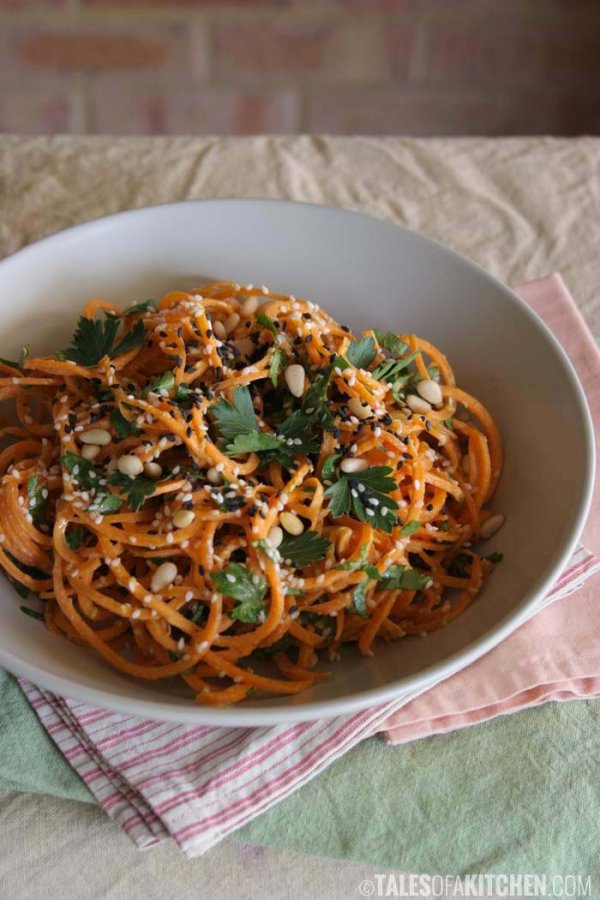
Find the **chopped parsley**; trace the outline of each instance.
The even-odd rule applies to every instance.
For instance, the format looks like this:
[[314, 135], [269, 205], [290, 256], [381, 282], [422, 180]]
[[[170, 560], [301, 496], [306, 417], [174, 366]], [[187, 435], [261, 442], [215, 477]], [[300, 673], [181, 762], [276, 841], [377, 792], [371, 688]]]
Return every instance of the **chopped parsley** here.
[[397, 488], [391, 476], [393, 470], [385, 466], [378, 466], [359, 473], [344, 474], [324, 492], [330, 500], [329, 510], [334, 517], [350, 515], [387, 533], [391, 533], [397, 522], [398, 504], [388, 495]]
[[68, 529], [65, 533], [65, 538], [69, 548], [75, 551], [81, 548], [84, 544], [87, 533], [85, 529], [81, 526], [75, 526]]
[[126, 419], [118, 408], [116, 406], [111, 413], [110, 418], [110, 422], [119, 438], [123, 439], [133, 435], [137, 436], [141, 433], [140, 429]]
[[141, 508], [146, 498], [152, 495], [156, 489], [156, 481], [144, 476], [139, 476], [133, 479], [119, 472], [115, 472], [108, 478], [109, 484], [122, 488], [122, 495], [128, 507], [132, 510], [138, 512]]
[[409, 346], [405, 342], [392, 332], [389, 331], [384, 334], [376, 329], [374, 332], [379, 344], [382, 348], [387, 350], [395, 356], [398, 357], [405, 355], [409, 350]]
[[403, 536], [407, 536], [411, 535], [421, 527], [421, 523], [417, 521], [413, 520], [408, 522], [400, 529], [399, 534]]
[[276, 387], [278, 383], [279, 375], [285, 363], [285, 354], [281, 349], [277, 347], [273, 349], [269, 371], [269, 377], [274, 387]]
[[265, 608], [262, 601], [267, 591], [267, 583], [263, 577], [252, 572], [247, 566], [237, 563], [231, 563], [222, 570], [212, 573], [210, 577], [217, 588], [223, 595], [238, 600], [238, 604], [230, 611], [229, 616], [242, 622], [255, 623], [261, 621], [261, 614], [265, 614]]
[[231, 403], [222, 396], [211, 408], [217, 428], [223, 441], [234, 441], [238, 436], [259, 431], [258, 421], [254, 410], [250, 393], [246, 386], [240, 386], [233, 391]]
[[328, 480], [332, 479], [335, 474], [335, 469], [338, 463], [342, 458], [342, 454], [333, 454], [327, 458], [323, 464], [321, 473], [323, 479]]
[[30, 345], [26, 345], [22, 348], [19, 360], [16, 361], [0, 357], [0, 362], [7, 366], [9, 366], [14, 369], [21, 370], [22, 372], [24, 365], [25, 361], [29, 355], [30, 351]]
[[163, 391], [169, 393], [173, 390], [175, 383], [174, 373], [170, 370], [163, 373], [147, 385], [142, 392], [142, 398], [146, 399], [151, 392], [160, 393]]
[[366, 590], [369, 584], [369, 577], [358, 584], [353, 591], [353, 598], [350, 610], [363, 618], [369, 618], [368, 608], [367, 603]]
[[356, 341], [352, 341], [349, 346], [346, 353], [346, 357], [349, 362], [357, 368], [364, 369], [368, 367], [373, 360], [376, 354], [376, 348], [374, 339], [369, 336]]
[[257, 323], [261, 325], [266, 329], [270, 331], [274, 334], [277, 334], [277, 329], [273, 320], [273, 319], [263, 312], [259, 312], [256, 318]]
[[106, 356], [114, 358], [127, 352], [143, 344], [146, 332], [142, 321], [138, 320], [129, 332], [125, 334], [116, 345], [115, 342], [119, 328], [119, 320], [115, 317], [108, 317], [103, 320], [94, 320], [81, 316], [78, 321], [77, 327], [70, 347], [63, 352], [63, 356], [83, 366], [95, 366]]
[[86, 490], [96, 491], [99, 480], [101, 476], [100, 471], [94, 467], [91, 461], [85, 459], [77, 454], [71, 452], [67, 452], [61, 455], [60, 460], [64, 467], [71, 476], [73, 480]]
[[313, 531], [307, 530], [299, 535], [293, 536], [286, 533], [278, 549], [279, 553], [285, 563], [290, 564], [298, 568], [304, 567], [324, 558], [330, 546], [330, 541]]
[[47, 489], [45, 485], [40, 483], [38, 476], [30, 476], [27, 481], [27, 489], [29, 504], [29, 512], [32, 517], [33, 525], [47, 524]]

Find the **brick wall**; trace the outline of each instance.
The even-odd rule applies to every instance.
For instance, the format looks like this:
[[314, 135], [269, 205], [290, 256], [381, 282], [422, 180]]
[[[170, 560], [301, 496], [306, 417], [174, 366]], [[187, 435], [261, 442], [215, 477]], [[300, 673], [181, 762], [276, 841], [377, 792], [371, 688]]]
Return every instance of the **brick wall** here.
[[0, 0], [0, 131], [29, 133], [204, 134], [292, 133], [296, 132], [421, 134], [600, 133], [600, 0]]

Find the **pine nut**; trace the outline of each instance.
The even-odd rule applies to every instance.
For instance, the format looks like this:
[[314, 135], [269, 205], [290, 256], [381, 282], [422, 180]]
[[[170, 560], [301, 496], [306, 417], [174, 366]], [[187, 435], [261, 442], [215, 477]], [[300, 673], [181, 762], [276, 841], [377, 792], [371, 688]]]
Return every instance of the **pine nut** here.
[[480, 537], [483, 539], [488, 539], [500, 529], [504, 523], [505, 519], [503, 515], [499, 514], [495, 514], [490, 517], [481, 525], [480, 532]]
[[251, 295], [246, 299], [242, 305], [241, 309], [244, 316], [249, 316], [253, 315], [257, 311], [259, 303], [259, 298], [255, 295]]
[[176, 565], [171, 562], [165, 562], [158, 566], [152, 576], [151, 583], [151, 589], [153, 593], [157, 593], [172, 584], [178, 574]]
[[160, 478], [163, 472], [162, 467], [159, 463], [153, 462], [147, 462], [144, 466], [144, 474], [151, 478], [156, 479]]
[[173, 523], [176, 528], [187, 528], [195, 519], [195, 514], [192, 510], [180, 509], [173, 516]]
[[366, 459], [349, 457], [341, 460], [340, 467], [341, 471], [348, 473], [356, 473], [364, 471], [369, 468], [369, 464]]
[[443, 404], [443, 396], [440, 386], [436, 381], [429, 379], [424, 379], [417, 384], [417, 391], [422, 398], [433, 406], [437, 406]]
[[225, 320], [223, 324], [227, 335], [228, 335], [236, 328], [240, 321], [240, 316], [234, 312], [229, 315]]
[[97, 456], [101, 449], [99, 445], [95, 444], [85, 444], [82, 449], [81, 454], [82, 457], [87, 460], [93, 460]]
[[362, 403], [358, 397], [352, 397], [347, 404], [349, 411], [359, 419], [364, 419], [369, 418], [372, 414], [371, 408], [366, 404]]
[[214, 467], [210, 467], [206, 472], [206, 476], [208, 481], [213, 484], [220, 484], [222, 479], [220, 474], [218, 470]]
[[420, 414], [425, 414], [433, 409], [428, 401], [416, 395], [409, 395], [407, 398], [407, 404], [411, 411]]
[[272, 547], [276, 549], [280, 545], [282, 541], [284, 536], [283, 531], [279, 526], [273, 526], [269, 531], [267, 536], [267, 540]]
[[300, 518], [293, 513], [289, 512], [283, 512], [280, 517], [280, 522], [283, 528], [289, 533], [296, 536], [302, 534], [304, 530], [304, 526]]
[[134, 478], [142, 473], [144, 467], [142, 461], [135, 455], [131, 454], [127, 454], [120, 457], [117, 464], [118, 471], [123, 474], [132, 478]]
[[227, 335], [225, 327], [221, 321], [215, 320], [211, 322], [212, 328], [214, 334], [219, 340], [224, 341], [227, 339]]
[[100, 428], [94, 428], [90, 430], [82, 433], [78, 436], [82, 443], [87, 444], [92, 444], [104, 446], [110, 443], [112, 439], [110, 434], [106, 429]]
[[303, 367], [298, 364], [292, 364], [285, 369], [285, 379], [288, 387], [293, 396], [301, 398], [304, 392], [305, 374]]

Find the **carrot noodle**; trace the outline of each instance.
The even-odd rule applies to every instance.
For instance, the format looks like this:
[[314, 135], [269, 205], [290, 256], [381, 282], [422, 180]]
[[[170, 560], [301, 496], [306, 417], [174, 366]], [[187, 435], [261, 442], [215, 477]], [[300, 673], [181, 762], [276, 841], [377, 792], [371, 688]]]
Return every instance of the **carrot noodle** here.
[[[0, 397], [12, 406], [0, 419], [0, 566], [22, 594], [33, 591], [42, 603], [44, 624], [54, 634], [90, 648], [127, 676], [148, 680], [179, 678], [199, 703], [216, 706], [240, 702], [253, 693], [292, 694], [307, 690], [329, 674], [322, 665], [336, 661], [344, 644], [355, 644], [362, 655], [374, 655], [378, 642], [428, 633], [446, 625], [473, 602], [495, 562], [480, 557], [471, 544], [493, 513], [487, 506], [502, 471], [502, 443], [496, 424], [482, 403], [456, 386], [450, 363], [438, 349], [414, 335], [385, 336], [369, 330], [360, 343], [313, 302], [220, 281], [190, 293], [172, 291], [156, 306], [145, 304], [124, 311], [102, 298], [88, 301], [78, 327], [112, 327], [112, 343], [91, 360], [72, 352], [14, 362], [0, 361]], [[242, 394], [248, 399], [254, 441], [271, 438], [270, 445], [237, 450], [220, 432], [219, 410], [232, 409]], [[320, 551], [304, 561], [286, 558], [291, 522], [303, 535], [320, 540]], [[360, 481], [374, 471], [387, 472], [390, 509], [382, 510]], [[282, 421], [295, 413], [304, 416], [301, 437], [273, 440]], [[349, 507], [333, 512], [332, 489], [346, 477]], [[325, 386], [313, 409], [307, 406], [307, 395], [322, 378]], [[250, 601], [240, 596], [237, 570], [247, 573]], [[291, 365], [304, 369], [304, 384], [292, 391]], [[434, 397], [416, 412], [407, 401], [411, 394]], [[380, 373], [396, 359], [399, 368], [386, 379]], [[408, 575], [408, 581], [385, 584], [392, 573]], [[303, 446], [304, 432], [312, 428], [312, 447]], [[394, 511], [389, 524], [375, 517]]]

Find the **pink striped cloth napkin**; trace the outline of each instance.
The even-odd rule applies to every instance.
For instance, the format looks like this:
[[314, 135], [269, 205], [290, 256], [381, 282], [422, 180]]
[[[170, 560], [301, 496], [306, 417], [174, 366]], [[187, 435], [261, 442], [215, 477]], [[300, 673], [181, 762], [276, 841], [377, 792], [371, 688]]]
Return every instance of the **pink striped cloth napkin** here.
[[[600, 697], [600, 626], [597, 607], [598, 579], [590, 578], [599, 568], [596, 554], [600, 556], [600, 478], [596, 478], [592, 507], [581, 540], [591, 552], [582, 551], [574, 556], [561, 581], [580, 581], [579, 588], [566, 604], [557, 604], [541, 612], [515, 632], [498, 647], [460, 673], [450, 677], [392, 714], [382, 725], [385, 739], [390, 744], [400, 744], [430, 735], [456, 730], [497, 716], [550, 701]], [[585, 391], [595, 425], [597, 464], [600, 472], [600, 352], [561, 276], [555, 275], [517, 287], [518, 293], [543, 319], [560, 341], [574, 365]], [[582, 587], [581, 581], [591, 579]]]
[[[24, 681], [19, 682], [45, 728], [105, 810], [140, 848], [148, 848], [171, 836], [189, 857], [200, 855], [242, 825], [303, 785], [362, 739], [384, 729], [392, 742], [407, 740], [411, 728], [414, 738], [477, 721], [476, 707], [482, 719], [529, 704], [526, 699], [519, 704], [513, 681], [505, 675], [514, 669], [513, 636], [481, 661], [452, 677], [473, 687], [469, 672], [497, 655], [487, 677], [497, 680], [496, 704], [469, 703], [467, 690], [460, 691], [465, 700], [459, 711], [454, 703], [440, 708], [439, 684], [420, 696], [415, 692], [358, 714], [323, 721], [256, 729], [208, 728], [146, 721], [95, 708], [52, 695]], [[534, 629], [545, 616], [568, 612], [573, 602], [580, 600], [578, 593], [565, 604], [554, 602], [578, 591], [593, 573], [600, 570], [600, 559], [579, 547], [562, 577], [542, 603], [544, 610], [522, 628]], [[553, 684], [583, 678], [577, 664], [582, 637], [574, 632], [571, 653], [565, 652], [563, 661], [571, 664], [563, 672], [544, 670], [540, 656], [537, 684], [548, 684], [547, 671]], [[589, 652], [587, 675], [589, 682], [600, 676], [600, 652]], [[580, 629], [599, 636], [595, 617], [585, 621], [576, 616]], [[580, 694], [587, 697], [586, 683], [584, 677], [579, 683]], [[444, 718], [444, 708], [454, 723], [449, 725]], [[407, 720], [396, 718], [408, 710]]]

